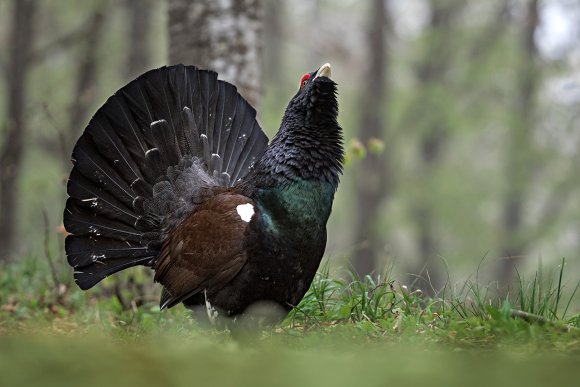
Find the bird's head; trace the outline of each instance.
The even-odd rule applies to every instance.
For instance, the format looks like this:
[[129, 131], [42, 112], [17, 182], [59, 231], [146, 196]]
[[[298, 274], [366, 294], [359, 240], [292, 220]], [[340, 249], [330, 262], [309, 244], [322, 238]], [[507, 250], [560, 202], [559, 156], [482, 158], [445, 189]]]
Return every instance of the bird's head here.
[[336, 83], [331, 78], [331, 65], [326, 63], [313, 72], [304, 74], [300, 79], [299, 90], [289, 103], [285, 115], [284, 121], [291, 126], [310, 127], [314, 128], [327, 127], [338, 127], [337, 120], [338, 108]]
[[337, 92], [336, 83], [331, 80], [331, 68], [328, 62], [312, 73], [308, 73], [301, 77], [298, 91], [289, 103], [283, 118], [280, 129], [273, 139], [260, 161], [256, 165], [254, 174], [255, 178], [265, 177], [260, 184], [264, 186], [268, 184], [278, 185], [285, 181], [294, 181], [297, 177], [303, 180], [320, 180], [329, 182], [335, 189], [338, 183], [344, 157], [342, 131], [337, 121], [338, 111]]

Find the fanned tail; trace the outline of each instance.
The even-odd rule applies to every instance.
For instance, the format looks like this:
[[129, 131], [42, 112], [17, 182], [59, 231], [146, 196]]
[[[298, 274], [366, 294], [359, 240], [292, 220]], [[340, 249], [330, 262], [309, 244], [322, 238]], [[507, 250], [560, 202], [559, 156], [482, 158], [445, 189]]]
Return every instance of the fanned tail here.
[[162, 242], [167, 232], [183, 218], [203, 196], [205, 188], [213, 186], [231, 186], [243, 178], [265, 150], [268, 140], [256, 121], [256, 112], [238, 93], [233, 85], [217, 79], [217, 73], [189, 66], [177, 65], [153, 70], [144, 74], [115, 93], [96, 113], [75, 146], [72, 157], [74, 166], [69, 178], [67, 190], [69, 196], [64, 213], [65, 228], [71, 233], [66, 240], [66, 251], [69, 263], [74, 269], [75, 282], [83, 289], [90, 288], [107, 276], [126, 268], [138, 265], [153, 266]]

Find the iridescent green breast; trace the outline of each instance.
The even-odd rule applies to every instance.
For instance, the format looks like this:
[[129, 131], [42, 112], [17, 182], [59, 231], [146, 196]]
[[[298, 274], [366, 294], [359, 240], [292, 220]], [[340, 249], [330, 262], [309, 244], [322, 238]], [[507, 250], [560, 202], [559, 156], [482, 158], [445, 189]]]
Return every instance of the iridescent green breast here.
[[257, 202], [261, 212], [267, 228], [275, 234], [282, 232], [292, 232], [300, 235], [309, 232], [315, 232], [324, 229], [330, 214], [335, 191], [335, 187], [327, 182], [308, 180], [298, 180], [291, 183], [274, 188], [260, 190], [257, 196]]

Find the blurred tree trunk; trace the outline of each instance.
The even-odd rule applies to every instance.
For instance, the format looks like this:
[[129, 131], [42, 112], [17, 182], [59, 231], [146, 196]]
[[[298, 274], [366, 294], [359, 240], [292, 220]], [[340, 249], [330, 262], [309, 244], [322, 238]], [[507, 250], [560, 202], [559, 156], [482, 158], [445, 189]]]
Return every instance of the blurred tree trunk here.
[[[264, 69], [263, 73], [264, 79], [274, 82], [280, 82], [283, 77], [283, 48], [281, 43], [283, 32], [283, 22], [282, 18], [285, 11], [285, 0], [267, 0], [264, 5], [264, 44], [265, 48], [264, 53]], [[274, 92], [281, 94], [281, 88], [275, 88]]]
[[129, 36], [129, 50], [126, 67], [126, 77], [131, 80], [150, 68], [151, 58], [149, 32], [151, 28], [151, 23], [153, 7], [153, 1], [149, 0], [127, 0], [126, 5], [130, 22], [128, 34]]
[[[323, 14], [322, 11], [322, 0], [310, 0], [310, 9], [308, 13], [308, 20], [306, 20], [306, 25], [312, 26], [310, 33], [312, 33], [314, 36], [321, 31], [320, 26], [320, 21]], [[317, 69], [323, 62], [324, 64], [320, 50], [318, 49], [319, 43], [314, 42], [314, 45], [309, 45], [307, 63], [307, 68]]]
[[38, 3], [34, 0], [13, 0], [12, 5], [12, 25], [10, 31], [8, 54], [9, 54], [7, 85], [7, 119], [3, 133], [3, 142], [0, 151], [0, 261], [8, 259], [13, 253], [15, 233], [19, 221], [16, 216], [19, 178], [24, 151], [24, 141], [27, 130], [26, 106], [27, 102], [27, 79], [31, 63], [30, 59], [33, 45], [35, 20]]
[[514, 121], [508, 135], [505, 152], [505, 168], [507, 188], [504, 199], [501, 229], [500, 251], [501, 257], [498, 277], [501, 291], [505, 293], [513, 279], [515, 266], [522, 261], [527, 247], [523, 235], [523, 213], [528, 191], [533, 177], [533, 151], [532, 147], [535, 116], [535, 100], [540, 81], [539, 73], [537, 65], [538, 53], [534, 38], [539, 22], [538, 0], [528, 0], [526, 14], [520, 34], [522, 54], [516, 80], [516, 105]]
[[241, 94], [258, 110], [261, 93], [262, 16], [262, 0], [232, 1], [199, 0], [195, 1], [183, 0], [169, 0], [169, 59], [171, 64], [181, 63], [190, 64], [217, 71], [221, 78], [236, 85]]
[[456, 1], [436, 0], [430, 0], [431, 15], [429, 25], [426, 31], [427, 35], [427, 43], [423, 57], [416, 69], [416, 74], [419, 84], [419, 98], [416, 104], [413, 116], [423, 124], [419, 141], [419, 156], [418, 179], [424, 186], [413, 208], [413, 215], [416, 226], [418, 251], [421, 262], [416, 274], [420, 275], [415, 283], [417, 287], [428, 293], [432, 294], [442, 286], [443, 282], [435, 260], [438, 250], [437, 221], [434, 211], [432, 191], [428, 187], [432, 184], [430, 180], [439, 167], [444, 148], [448, 139], [447, 129], [448, 125], [446, 115], [442, 110], [440, 93], [450, 86], [444, 84], [449, 70], [453, 63], [453, 24], [455, 20], [455, 16], [461, 12], [461, 6]]
[[86, 39], [81, 51], [76, 78], [75, 91], [69, 109], [70, 113], [69, 117], [68, 132], [63, 134], [65, 168], [68, 169], [70, 165], [70, 156], [75, 142], [87, 123], [87, 116], [95, 101], [97, 78], [97, 72], [99, 60], [99, 47], [102, 36], [103, 28], [105, 20], [104, 5], [95, 10], [88, 21], [87, 34]]
[[[378, 216], [381, 204], [387, 199], [392, 188], [390, 165], [387, 161], [389, 150], [385, 149], [379, 153], [370, 152], [361, 162], [356, 178], [356, 234], [356, 242], [363, 242], [355, 254], [353, 265], [355, 270], [360, 277], [370, 273], [377, 267], [377, 257], [385, 238], [377, 229]], [[390, 15], [383, 0], [373, 0], [370, 9], [368, 28], [368, 60], [369, 66], [364, 85], [361, 100], [361, 113], [359, 134], [362, 141], [367, 144], [371, 141], [384, 138], [385, 116], [384, 112], [387, 98], [386, 81], [389, 64], [388, 50], [386, 50], [386, 32], [390, 25]]]

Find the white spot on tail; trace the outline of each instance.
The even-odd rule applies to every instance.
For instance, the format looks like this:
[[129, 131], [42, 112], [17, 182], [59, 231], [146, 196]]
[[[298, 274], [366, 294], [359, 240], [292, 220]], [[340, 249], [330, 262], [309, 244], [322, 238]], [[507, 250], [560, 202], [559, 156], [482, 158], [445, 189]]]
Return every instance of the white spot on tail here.
[[151, 152], [156, 150], [159, 148], [154, 148], [150, 149], [146, 151], [145, 156], [146, 156]]
[[245, 222], [250, 222], [251, 219], [254, 213], [254, 208], [252, 204], [248, 203], [246, 204], [241, 204], [236, 207], [236, 210], [241, 219]]
[[97, 199], [96, 197], [94, 198], [83, 199], [80, 201], [85, 202], [90, 202], [90, 207], [93, 208], [97, 207], [98, 206]]

